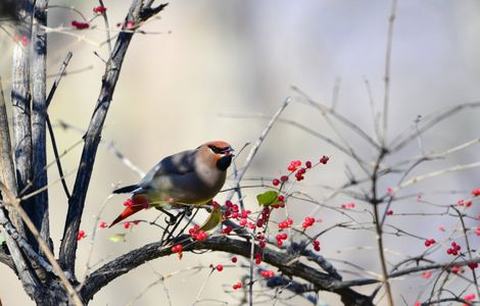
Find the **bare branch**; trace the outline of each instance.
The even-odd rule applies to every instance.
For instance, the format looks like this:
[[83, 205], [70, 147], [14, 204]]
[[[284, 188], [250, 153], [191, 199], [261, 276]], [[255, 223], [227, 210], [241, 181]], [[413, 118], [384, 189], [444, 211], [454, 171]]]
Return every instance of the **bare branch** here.
[[40, 249], [47, 258], [52, 266], [53, 271], [58, 277], [68, 293], [68, 297], [72, 304], [79, 306], [83, 306], [83, 303], [80, 298], [76, 291], [73, 287], [65, 273], [61, 268], [55, 257], [50, 249], [50, 246], [42, 238], [40, 234], [35, 225], [26, 213], [24, 209], [20, 205], [20, 201], [14, 197], [14, 195], [6, 188], [7, 187], [0, 182], [0, 189], [2, 193], [7, 199], [9, 205], [18, 213], [33, 236], [36, 240], [38, 244]]
[[298, 93], [303, 96], [308, 104], [321, 112], [321, 113], [326, 115], [329, 114], [358, 135], [374, 147], [379, 150], [380, 146], [375, 140], [356, 124], [350, 120], [345, 117], [341, 115], [333, 109], [326, 106], [320, 103], [315, 101], [311, 98], [304, 92], [296, 86], [292, 86], [292, 89]]
[[[10, 131], [6, 107], [5, 98], [3, 89], [2, 81], [0, 77], [0, 182], [2, 182], [9, 188], [16, 191], [16, 187], [14, 167], [12, 156], [11, 140], [10, 135]], [[14, 225], [19, 231], [20, 235], [25, 236], [24, 228], [20, 218], [15, 213], [11, 213], [11, 218]]]
[[[390, 95], [390, 86], [391, 76], [390, 72], [391, 68], [391, 58], [394, 26], [396, 17], [397, 0], [392, 0], [391, 12], [390, 12], [388, 29], [387, 38], [387, 42], [385, 58], [384, 84], [383, 116], [382, 143], [385, 147], [387, 140], [388, 118], [388, 111]], [[393, 305], [393, 301], [389, 301], [389, 305]]]
[[[17, 185], [15, 189], [15, 195], [23, 190], [31, 180], [32, 152], [32, 140], [30, 114], [31, 116], [30, 105], [30, 88], [29, 43], [25, 46], [19, 43], [15, 44], [13, 52], [12, 82], [11, 95], [12, 111], [14, 160]], [[25, 1], [19, 1], [19, 15], [22, 21], [16, 27], [16, 36], [25, 37], [28, 42], [31, 36], [31, 30], [30, 26], [31, 20], [31, 12], [27, 12]], [[33, 205], [26, 205], [27, 213], [32, 217], [35, 213]], [[40, 229], [40, 224], [36, 224]]]
[[394, 188], [394, 191], [396, 191], [417, 183], [422, 181], [426, 179], [434, 177], [453, 172], [461, 171], [478, 167], [480, 167], [480, 162], [475, 162], [469, 164], [459, 165], [431, 172], [421, 175], [412, 178], [400, 184], [398, 187]]
[[[266, 137], [269, 132], [283, 111], [288, 105], [291, 101], [291, 97], [285, 98], [285, 100], [277, 111], [272, 117], [264, 129], [254, 145], [251, 148], [244, 165], [241, 170], [239, 170], [235, 177], [234, 186], [238, 185], [242, 179], [252, 162], [256, 154]], [[234, 189], [227, 194], [227, 199], [231, 199], [235, 193]]]
[[[80, 292], [83, 299], [87, 301], [91, 300], [96, 292], [118, 277], [126, 273], [148, 261], [172, 254], [170, 247], [163, 248], [160, 242], [156, 242], [144, 246], [119, 257], [106, 264], [87, 276], [84, 282], [81, 286]], [[317, 290], [322, 290], [334, 292], [340, 295], [344, 303], [348, 305], [373, 305], [369, 297], [364, 296], [353, 290], [345, 287], [338, 289], [342, 282], [324, 273], [318, 271], [311, 267], [297, 261], [292, 263], [290, 258], [285, 253], [279, 252], [266, 248], [263, 252], [265, 262], [276, 267], [286, 275], [298, 277], [303, 279], [313, 284]], [[205, 250], [220, 251], [239, 255], [248, 259], [250, 255], [250, 242], [237, 240], [225, 237], [212, 237], [204, 241], [188, 244], [184, 246], [184, 251]]]
[[[47, 36], [43, 28], [47, 23], [47, 10], [48, 0], [36, 0], [34, 9], [32, 35], [31, 75], [32, 85], [32, 115], [31, 120], [32, 128], [32, 174], [33, 188], [37, 189], [48, 184], [48, 179], [46, 167], [46, 121], [47, 111], [46, 88], [46, 65], [47, 43]], [[44, 191], [35, 196], [32, 200], [36, 214], [30, 214], [30, 216], [39, 230], [43, 240], [48, 241], [50, 237], [49, 222], [48, 199], [48, 192]]]
[[431, 114], [424, 117], [423, 121], [427, 121], [420, 127], [413, 127], [413, 131], [410, 130], [405, 133], [399, 134], [392, 142], [390, 146], [390, 152], [394, 152], [398, 151], [415, 139], [421, 134], [423, 134], [427, 131], [435, 126], [439, 123], [462, 111], [467, 109], [476, 108], [480, 107], [480, 102], [471, 102], [469, 103], [465, 103], [449, 107], [442, 111], [437, 115]]
[[[59, 154], [55, 136], [49, 115], [47, 114], [46, 121], [49, 134], [55, 158], [55, 160], [64, 191], [69, 200], [71, 196], [68, 186], [64, 177], [65, 177], [62, 166]], [[66, 57], [61, 66], [60, 71], [57, 76], [48, 95], [46, 102], [46, 107], [48, 108], [53, 98], [54, 94], [67, 67], [72, 57], [72, 52], [68, 52]]]
[[[79, 229], [87, 192], [92, 172], [97, 150], [101, 137], [101, 133], [119, 76], [124, 58], [130, 42], [134, 33], [128, 32], [121, 32], [117, 39], [102, 79], [102, 86], [100, 94], [85, 137], [85, 144], [82, 153], [72, 195], [69, 201], [69, 205], [62, 242], [60, 248], [60, 262], [63, 268], [73, 273], [74, 272], [77, 244], [77, 236]], [[125, 28], [128, 21], [137, 26], [163, 9], [167, 5], [162, 5], [156, 10], [143, 7], [143, 1], [135, 0], [130, 7], [129, 12], [125, 20]]]

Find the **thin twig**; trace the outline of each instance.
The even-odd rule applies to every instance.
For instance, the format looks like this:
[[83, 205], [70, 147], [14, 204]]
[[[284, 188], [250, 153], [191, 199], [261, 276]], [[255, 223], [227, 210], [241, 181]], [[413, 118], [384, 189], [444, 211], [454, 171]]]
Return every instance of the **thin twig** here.
[[[253, 159], [261, 146], [267, 135], [281, 114], [291, 101], [291, 97], [287, 97], [284, 101], [280, 107], [277, 111], [272, 117], [264, 129], [255, 143], [250, 150], [244, 165], [242, 169], [238, 173], [234, 182], [234, 186], [240, 183], [240, 182], [253, 161]], [[231, 199], [236, 191], [234, 190], [227, 194], [227, 199]]]
[[393, 35], [395, 20], [396, 18], [397, 0], [392, 0], [390, 15], [388, 21], [388, 26], [387, 41], [385, 59], [384, 82], [384, 88], [383, 111], [383, 124], [382, 143], [384, 147], [387, 142], [388, 114], [389, 102], [390, 96], [390, 92], [391, 72], [390, 74], [391, 66], [391, 59], [393, 39]]

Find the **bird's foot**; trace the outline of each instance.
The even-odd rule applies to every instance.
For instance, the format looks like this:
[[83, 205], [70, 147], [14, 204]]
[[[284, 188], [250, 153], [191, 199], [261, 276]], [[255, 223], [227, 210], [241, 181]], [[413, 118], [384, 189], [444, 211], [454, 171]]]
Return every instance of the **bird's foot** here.
[[165, 222], [170, 226], [176, 224], [177, 220], [177, 216], [173, 215], [175, 214], [170, 213], [167, 211], [161, 208], [158, 209], [162, 211], [162, 212], [168, 216], [169, 217], [165, 218]]

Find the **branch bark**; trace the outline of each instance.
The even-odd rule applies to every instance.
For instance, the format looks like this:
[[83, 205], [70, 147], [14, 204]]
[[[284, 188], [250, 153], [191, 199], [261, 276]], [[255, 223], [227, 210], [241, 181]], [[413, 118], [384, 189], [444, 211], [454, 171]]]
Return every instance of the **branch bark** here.
[[[28, 1], [23, 0], [18, 2], [18, 14], [21, 21], [16, 25], [16, 35], [22, 37], [22, 41], [28, 42], [24, 45], [19, 42], [15, 44], [13, 52], [12, 83], [11, 95], [13, 122], [13, 134], [15, 169], [17, 184], [16, 188], [13, 189], [17, 196], [29, 183], [31, 179], [32, 151], [32, 143], [30, 99], [30, 77], [29, 52], [31, 33], [31, 8]], [[29, 216], [35, 215], [35, 210], [32, 205], [28, 205], [28, 201], [22, 204]], [[36, 247], [34, 239], [29, 234], [29, 239]]]
[[[346, 305], [374, 305], [370, 298], [365, 296], [349, 288], [340, 286], [342, 282], [326, 273], [320, 272], [310, 266], [298, 261], [291, 262], [291, 258], [282, 252], [266, 248], [263, 251], [265, 262], [276, 267], [287, 276], [298, 277], [314, 285], [316, 290], [321, 290], [333, 292], [339, 294]], [[161, 257], [167, 256], [172, 254], [170, 247], [162, 247], [161, 242], [155, 242], [129, 252], [109, 262], [87, 276], [84, 282], [81, 286], [80, 295], [85, 302], [91, 300], [95, 294], [102, 288], [121, 275], [125, 274], [148, 261]], [[248, 259], [250, 256], [250, 242], [233, 239], [223, 236], [216, 236], [203, 241], [184, 245], [184, 251], [205, 250], [220, 251], [239, 255]]]
[[[48, 0], [36, 0], [34, 10], [33, 21], [31, 70], [32, 88], [32, 158], [33, 186], [34, 190], [40, 189], [48, 184], [48, 179], [46, 165], [46, 117], [47, 113], [46, 88], [46, 65], [47, 43], [47, 36], [45, 29], [47, 22], [47, 10]], [[32, 203], [35, 208], [35, 215], [31, 215], [32, 220], [40, 232], [41, 238], [48, 242], [50, 238], [48, 202], [48, 191], [46, 190], [34, 196]], [[50, 245], [50, 250], [54, 247]]]

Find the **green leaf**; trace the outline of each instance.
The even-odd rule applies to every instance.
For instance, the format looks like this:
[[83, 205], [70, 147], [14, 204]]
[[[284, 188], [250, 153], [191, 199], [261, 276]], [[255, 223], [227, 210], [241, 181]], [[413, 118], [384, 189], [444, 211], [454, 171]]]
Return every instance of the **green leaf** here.
[[257, 200], [259, 205], [262, 206], [268, 206], [276, 203], [278, 198], [278, 192], [276, 191], [271, 190], [257, 195]]
[[118, 233], [116, 234], [115, 234], [109, 237], [109, 240], [116, 243], [119, 242], [125, 242], [126, 240], [126, 233]]

